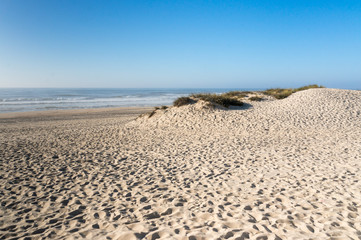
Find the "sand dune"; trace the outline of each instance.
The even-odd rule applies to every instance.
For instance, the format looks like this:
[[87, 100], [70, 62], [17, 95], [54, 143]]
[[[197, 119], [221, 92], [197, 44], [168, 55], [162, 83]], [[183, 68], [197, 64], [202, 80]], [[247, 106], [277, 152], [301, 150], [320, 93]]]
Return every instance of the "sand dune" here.
[[0, 239], [18, 238], [99, 239], [318, 239], [361, 239], [361, 92], [335, 89], [313, 89], [298, 92], [283, 100], [250, 102], [241, 108], [224, 109], [209, 107], [203, 103], [157, 111], [151, 118], [144, 116], [134, 120], [140, 111], [133, 111], [125, 115], [104, 113], [88, 118], [86, 114], [74, 119], [70, 116], [61, 118], [0, 118], [0, 182], [1, 186], [0, 229]]

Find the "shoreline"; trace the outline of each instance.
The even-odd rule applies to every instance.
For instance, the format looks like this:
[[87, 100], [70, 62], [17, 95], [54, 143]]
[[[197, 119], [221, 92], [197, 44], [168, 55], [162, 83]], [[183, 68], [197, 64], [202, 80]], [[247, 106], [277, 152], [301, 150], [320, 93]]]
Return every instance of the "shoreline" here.
[[[218, 94], [225, 93], [229, 93], [233, 91], [240, 92], [251, 92], [257, 95], [264, 95], [264, 92], [271, 89], [256, 90], [252, 89], [231, 89], [225, 88], [220, 92], [215, 92], [214, 89], [210, 88], [211, 91], [197, 91], [181, 94], [174, 98], [173, 100], [166, 103], [159, 100], [159, 102], [150, 104], [144, 99], [144, 102], [141, 104], [133, 104], [130, 100], [129, 104], [123, 105], [102, 106], [92, 105], [84, 106], [82, 102], [74, 102], [74, 104], [68, 108], [64, 107], [64, 108], [53, 109], [49, 108], [36, 108], [38, 109], [26, 108], [18, 109], [18, 107], [10, 110], [7, 110], [6, 106], [10, 106], [4, 100], [0, 98], [1, 105], [0, 106], [0, 119], [5, 118], [9, 118], [8, 115], [12, 117], [14, 116], [16, 117], [26, 115], [33, 115], [29, 113], [37, 114], [41, 112], [51, 113], [64, 111], [63, 113], [75, 111], [79, 111], [96, 110], [102, 111], [105, 109], [134, 109], [139, 108], [150, 109], [155, 107], [159, 107], [164, 105], [169, 106], [173, 105], [174, 100], [180, 97], [185, 97], [189, 96], [193, 94], [201, 94], [214, 93]], [[339, 89], [341, 90], [360, 91], [356, 89]], [[284, 90], [293, 89], [291, 88], [285, 88]], [[336, 89], [334, 88], [327, 88], [330, 89]], [[279, 89], [278, 87], [274, 89]]]
[[152, 107], [117, 107], [113, 108], [98, 108], [80, 109], [58, 110], [35, 111], [17, 112], [0, 113], [0, 123], [8, 122], [12, 120], [55, 120], [53, 119], [62, 120], [72, 119], [87, 118], [98, 118], [115, 116], [119, 115], [123, 115], [142, 114], [155, 108]]
[[30, 90], [22, 89], [14, 89], [2, 90], [0, 87], [0, 112], [4, 113], [9, 112], [37, 111], [83, 109], [94, 108], [133, 107], [152, 107], [164, 105], [171, 105], [174, 99], [184, 95], [188, 95], [194, 93], [200, 93], [204, 92], [219, 93], [236, 90], [252, 90], [250, 89], [242, 89], [226, 88], [222, 89], [214, 88], [193, 88], [189, 89], [175, 88], [165, 88], [161, 89], [157, 88], [146, 89], [140, 88], [130, 89], [102, 88], [88, 89], [84, 88], [76, 89], [72, 88], [64, 89], [41, 89], [35, 88]]

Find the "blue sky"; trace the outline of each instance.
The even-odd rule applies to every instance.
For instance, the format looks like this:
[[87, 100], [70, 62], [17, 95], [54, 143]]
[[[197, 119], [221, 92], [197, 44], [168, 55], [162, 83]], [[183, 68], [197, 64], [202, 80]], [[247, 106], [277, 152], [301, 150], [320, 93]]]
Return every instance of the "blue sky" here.
[[361, 88], [361, 1], [323, 1], [319, 0], [269, 1], [262, 0], [232, 1], [118, 1], [64, 0], [60, 1], [18, 0], [0, 0], [0, 87], [187, 87], [263, 88], [272, 87], [295, 87], [312, 83], [339, 88]]

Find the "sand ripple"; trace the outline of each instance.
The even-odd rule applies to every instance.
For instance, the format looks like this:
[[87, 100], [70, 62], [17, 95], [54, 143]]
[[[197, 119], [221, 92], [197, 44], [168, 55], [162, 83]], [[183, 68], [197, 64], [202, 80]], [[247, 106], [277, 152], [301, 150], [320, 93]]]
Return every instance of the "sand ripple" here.
[[0, 238], [25, 238], [153, 239], [361, 239], [360, 203], [361, 199], [361, 117], [361, 92], [331, 89], [313, 89], [297, 93], [284, 100], [251, 103], [242, 109], [225, 110], [219, 109], [205, 109], [202, 104], [159, 111], [151, 118], [144, 117], [131, 122], [135, 115], [94, 119], [58, 120], [15, 123], [6, 123], [1, 126], [0, 165], [1, 202], [0, 213]]

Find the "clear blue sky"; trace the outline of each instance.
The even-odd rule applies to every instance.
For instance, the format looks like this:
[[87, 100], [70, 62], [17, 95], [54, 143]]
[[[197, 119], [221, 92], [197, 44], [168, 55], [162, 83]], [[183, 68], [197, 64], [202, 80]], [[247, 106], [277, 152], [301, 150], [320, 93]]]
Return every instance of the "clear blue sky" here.
[[361, 88], [361, 1], [286, 0], [204, 1], [140, 1], [132, 0], [126, 1], [56, 0], [0, 0], [0, 87], [202, 87], [260, 88], [269, 87], [294, 87], [312, 83], [322, 84], [328, 87], [345, 88]]

